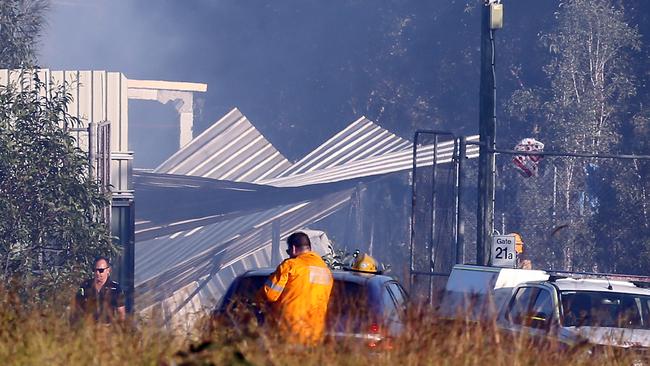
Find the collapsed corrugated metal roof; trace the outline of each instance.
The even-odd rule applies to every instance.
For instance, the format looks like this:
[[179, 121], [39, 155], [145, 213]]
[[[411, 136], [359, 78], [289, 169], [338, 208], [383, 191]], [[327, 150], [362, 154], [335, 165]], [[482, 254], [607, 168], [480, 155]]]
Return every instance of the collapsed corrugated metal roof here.
[[[278, 178], [299, 175], [330, 168], [373, 157], [381, 156], [389, 153], [411, 149], [412, 144], [408, 141], [401, 138], [380, 127], [365, 117], [361, 117], [322, 144], [310, 153], [277, 176]], [[262, 177], [258, 182], [265, 181]], [[268, 177], [267, 181], [273, 177]]]
[[[376, 156], [372, 156], [362, 159], [354, 159], [340, 165], [333, 165], [314, 171], [307, 171], [290, 175], [283, 175], [277, 178], [261, 180], [256, 183], [270, 185], [278, 187], [293, 187], [341, 181], [363, 177], [375, 176], [413, 169], [413, 156], [412, 145], [405, 150], [389, 152]], [[439, 144], [436, 152], [436, 159], [438, 163], [449, 163], [452, 159], [454, 148], [453, 140]], [[431, 166], [434, 160], [434, 145], [426, 145], [418, 149], [416, 161], [419, 166]], [[479, 147], [475, 145], [467, 145], [467, 158], [474, 158], [478, 156]], [[467, 141], [478, 141], [478, 135], [467, 137]]]
[[240, 182], [222, 181], [206, 178], [135, 171], [133, 177], [138, 196], [138, 208], [136, 212], [135, 235], [137, 243], [212, 224], [219, 223], [239, 217], [246, 216], [249, 221], [255, 217], [250, 214], [296, 203], [317, 200], [329, 194], [353, 188], [359, 183], [368, 181], [373, 178], [363, 178], [328, 184], [284, 188]]
[[290, 167], [291, 163], [270, 144], [238, 109], [235, 108], [156, 168], [153, 172], [160, 173], [188, 175], [224, 180], [248, 182], [275, 176]]
[[[413, 166], [412, 143], [383, 129], [364, 117], [357, 120], [292, 166], [250, 123], [237, 109], [233, 110], [157, 168], [153, 174], [136, 173], [134, 178], [138, 199], [136, 230], [136, 292], [138, 308], [142, 309], [167, 300], [167, 314], [174, 315], [202, 306], [211, 306], [218, 300], [234, 277], [248, 269], [274, 265], [280, 254], [271, 252], [273, 224], [277, 235], [284, 238], [297, 229], [307, 227], [349, 205], [355, 186], [360, 182], [367, 182], [390, 173], [410, 170]], [[420, 146], [416, 161], [419, 166], [432, 165], [434, 153], [439, 164], [451, 161], [454, 148], [453, 141], [439, 143], [435, 153], [432, 145]], [[471, 158], [478, 155], [478, 146], [468, 145], [467, 156]], [[478, 140], [478, 136], [469, 136], [468, 141]]]
[[[292, 164], [285, 158], [260, 134], [240, 111], [235, 108], [153, 171], [157, 173], [180, 174], [285, 187], [333, 182], [412, 169], [412, 143], [385, 130], [365, 117], [361, 117], [333, 136], [296, 163]], [[450, 162], [453, 150], [453, 142], [448, 142], [438, 145], [438, 163]], [[433, 145], [427, 145], [419, 150], [418, 163], [426, 165], [432, 163]], [[466, 155], [471, 158], [478, 156], [478, 146], [469, 145]], [[478, 135], [467, 137], [467, 141], [478, 141]]]
[[293, 231], [315, 223], [346, 206], [350, 198], [352, 189], [345, 189], [317, 199], [281, 205], [262, 211], [230, 218], [203, 226], [198, 226], [153, 239], [138, 241], [135, 254], [136, 268], [135, 286], [137, 307], [141, 309], [168, 298], [176, 291], [193, 282], [200, 282], [196, 295], [201, 292], [211, 306], [222, 295], [233, 276], [248, 269], [264, 267], [272, 265], [273, 252], [271, 254], [272, 226], [276, 223], [280, 236], [285, 237]]

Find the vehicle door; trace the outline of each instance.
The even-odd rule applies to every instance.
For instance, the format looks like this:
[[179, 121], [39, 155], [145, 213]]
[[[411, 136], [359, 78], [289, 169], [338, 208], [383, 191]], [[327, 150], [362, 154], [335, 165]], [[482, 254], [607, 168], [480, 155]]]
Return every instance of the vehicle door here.
[[552, 337], [552, 332], [557, 331], [559, 323], [559, 316], [557, 308], [557, 294], [553, 289], [542, 285], [532, 285], [519, 287], [514, 294], [505, 313], [505, 327], [510, 333], [512, 337], [530, 336], [534, 342], [547, 343]]

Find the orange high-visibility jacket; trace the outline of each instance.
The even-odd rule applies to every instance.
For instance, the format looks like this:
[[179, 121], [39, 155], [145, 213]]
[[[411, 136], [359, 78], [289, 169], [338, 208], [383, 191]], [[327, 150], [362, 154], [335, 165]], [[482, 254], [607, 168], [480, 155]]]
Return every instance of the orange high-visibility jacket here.
[[272, 303], [271, 322], [277, 324], [282, 336], [290, 341], [295, 340], [296, 343], [311, 344], [315, 343], [322, 339], [325, 325], [325, 320], [329, 298], [333, 284], [333, 277], [325, 262], [314, 252], [310, 251], [299, 255], [295, 258], [290, 258], [283, 261], [268, 279], [263, 287], [262, 291], [265, 298]]

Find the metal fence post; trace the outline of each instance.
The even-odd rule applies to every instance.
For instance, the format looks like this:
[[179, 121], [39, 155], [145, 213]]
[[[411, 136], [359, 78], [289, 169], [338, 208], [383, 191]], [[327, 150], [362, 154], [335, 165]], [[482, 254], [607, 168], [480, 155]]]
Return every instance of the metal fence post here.
[[466, 158], [466, 136], [461, 136], [459, 140], [458, 151], [457, 174], [456, 213], [457, 216], [456, 221], [457, 228], [456, 229], [456, 264], [465, 264], [464, 249], [464, 233], [465, 229], [462, 206], [463, 202], [463, 186], [464, 182], [463, 175], [464, 162]]
[[95, 171], [96, 159], [96, 122], [91, 121], [88, 126], [88, 150], [89, 176], [91, 179], [96, 177]]
[[412, 183], [411, 185], [412, 189], [411, 193], [412, 197], [411, 214], [411, 222], [409, 266], [409, 290], [412, 291], [414, 275], [414, 252], [415, 230], [416, 194], [416, 185], [417, 155], [416, 157], [419, 135], [419, 131], [415, 131], [414, 138], [412, 154]]

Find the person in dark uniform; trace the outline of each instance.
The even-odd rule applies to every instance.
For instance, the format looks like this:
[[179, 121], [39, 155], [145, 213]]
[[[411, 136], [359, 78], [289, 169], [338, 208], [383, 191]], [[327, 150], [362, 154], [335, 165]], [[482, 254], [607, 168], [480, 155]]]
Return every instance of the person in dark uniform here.
[[117, 321], [124, 321], [126, 317], [125, 296], [119, 284], [110, 278], [111, 268], [109, 259], [105, 257], [98, 257], [94, 262], [93, 271], [94, 277], [83, 282], [78, 289], [75, 297], [73, 315], [72, 320], [76, 321], [84, 317], [91, 318], [100, 323], [111, 323]]

